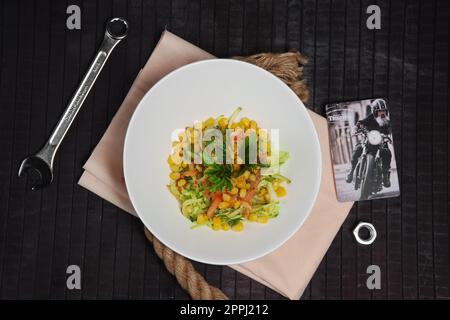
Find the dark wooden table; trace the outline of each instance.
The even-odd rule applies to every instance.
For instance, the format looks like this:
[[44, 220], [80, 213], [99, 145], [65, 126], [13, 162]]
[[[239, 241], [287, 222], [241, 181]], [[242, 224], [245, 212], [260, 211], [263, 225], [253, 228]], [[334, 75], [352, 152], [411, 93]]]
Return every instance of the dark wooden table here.
[[[390, 103], [402, 194], [399, 198], [366, 202], [355, 205], [303, 295], [303, 299], [381, 299], [450, 298], [449, 227], [450, 130], [449, 121], [450, 6], [448, 1], [263, 0], [257, 1], [186, 0], [8, 1], [3, 0], [0, 9], [0, 299], [21, 298], [123, 298], [127, 299], [182, 298], [188, 297], [167, 272], [146, 241], [139, 221], [77, 185], [85, 161], [105, 130], [140, 68], [145, 62], [165, 27], [204, 49], [221, 57], [251, 54], [264, 51], [282, 52], [294, 48], [308, 55], [309, 61], [305, 71], [312, 93], [308, 107], [322, 114], [325, 102], [380, 96], [387, 97]], [[18, 165], [24, 156], [38, 149], [52, 129], [101, 42], [106, 19], [113, 16], [125, 16], [131, 24], [129, 36], [112, 55], [61, 148], [56, 160], [56, 179], [49, 188], [38, 192], [28, 192], [25, 180], [17, 178]], [[196, 263], [197, 269], [233, 299], [277, 299], [281, 296], [227, 267], [208, 266]], [[372, 221], [378, 229], [378, 238], [372, 246], [362, 247], [355, 244], [351, 230], [358, 220]], [[71, 264], [80, 265], [82, 272], [82, 290], [66, 290], [66, 267]], [[376, 3], [381, 7], [382, 29], [374, 31], [366, 28], [366, 7]], [[72, 4], [80, 5], [82, 12], [82, 30], [66, 29], [66, 8]], [[366, 267], [375, 263], [381, 267], [381, 289], [371, 291], [366, 288]]]

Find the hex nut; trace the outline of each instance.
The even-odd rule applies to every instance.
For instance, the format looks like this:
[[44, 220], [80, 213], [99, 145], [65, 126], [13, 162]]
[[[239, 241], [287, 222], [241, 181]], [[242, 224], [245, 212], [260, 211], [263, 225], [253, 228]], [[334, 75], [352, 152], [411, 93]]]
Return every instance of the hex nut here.
[[[355, 238], [358, 243], [364, 245], [368, 245], [372, 244], [375, 240], [377, 236], [377, 233], [375, 228], [372, 223], [364, 222], [359, 222], [357, 226], [354, 228], [353, 233]], [[362, 239], [359, 234], [359, 233], [361, 229], [367, 229], [369, 232], [369, 238], [365, 239]]]

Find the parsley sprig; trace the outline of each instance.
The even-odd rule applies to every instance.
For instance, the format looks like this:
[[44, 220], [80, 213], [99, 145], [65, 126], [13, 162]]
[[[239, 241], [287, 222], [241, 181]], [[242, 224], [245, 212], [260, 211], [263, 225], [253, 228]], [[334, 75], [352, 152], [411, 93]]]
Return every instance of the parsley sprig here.
[[225, 188], [231, 190], [233, 187], [231, 180], [232, 170], [231, 165], [210, 164], [204, 172], [208, 175], [208, 179], [212, 184], [210, 191], [212, 192], [221, 191], [223, 192]]

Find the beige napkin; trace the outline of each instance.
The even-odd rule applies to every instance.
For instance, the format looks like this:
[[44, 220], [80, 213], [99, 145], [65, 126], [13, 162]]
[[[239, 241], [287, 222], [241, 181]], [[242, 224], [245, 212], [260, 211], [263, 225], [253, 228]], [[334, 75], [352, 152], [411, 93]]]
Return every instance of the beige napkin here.
[[[230, 266], [238, 271], [254, 279], [291, 299], [299, 299], [351, 208], [352, 203], [338, 203], [335, 194], [332, 169], [330, 159], [326, 120], [313, 112], [309, 111], [318, 133], [321, 145], [323, 166], [321, 186], [315, 205], [309, 217], [299, 231], [281, 247], [273, 252], [261, 258], [244, 264]], [[79, 184], [89, 190], [135, 216], [136, 214], [128, 197], [124, 179], [122, 158], [124, 139], [129, 121], [138, 103], [145, 94], [158, 80], [171, 71], [186, 64], [196, 61], [215, 58], [210, 54], [204, 51], [169, 32], [165, 31], [145, 66], [138, 75], [127, 95], [101, 140], [84, 166], [85, 170], [80, 179]]]

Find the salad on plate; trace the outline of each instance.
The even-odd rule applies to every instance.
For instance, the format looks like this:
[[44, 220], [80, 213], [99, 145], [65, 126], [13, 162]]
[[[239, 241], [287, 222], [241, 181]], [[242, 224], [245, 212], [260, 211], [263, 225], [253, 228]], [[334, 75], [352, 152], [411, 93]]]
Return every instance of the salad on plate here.
[[287, 195], [286, 187], [291, 181], [280, 173], [279, 168], [289, 160], [289, 153], [274, 147], [272, 130], [269, 138], [269, 131], [261, 128], [256, 121], [245, 117], [238, 119], [238, 115], [243, 109], [239, 107], [228, 117], [221, 115], [215, 118], [211, 117], [180, 130], [175, 135], [172, 144], [172, 151], [167, 160], [170, 170], [169, 190], [179, 203], [182, 215], [193, 223], [192, 228], [206, 226], [216, 231], [221, 230], [225, 231], [232, 230], [238, 232], [244, 230], [245, 223], [267, 223], [280, 214], [280, 200]]

